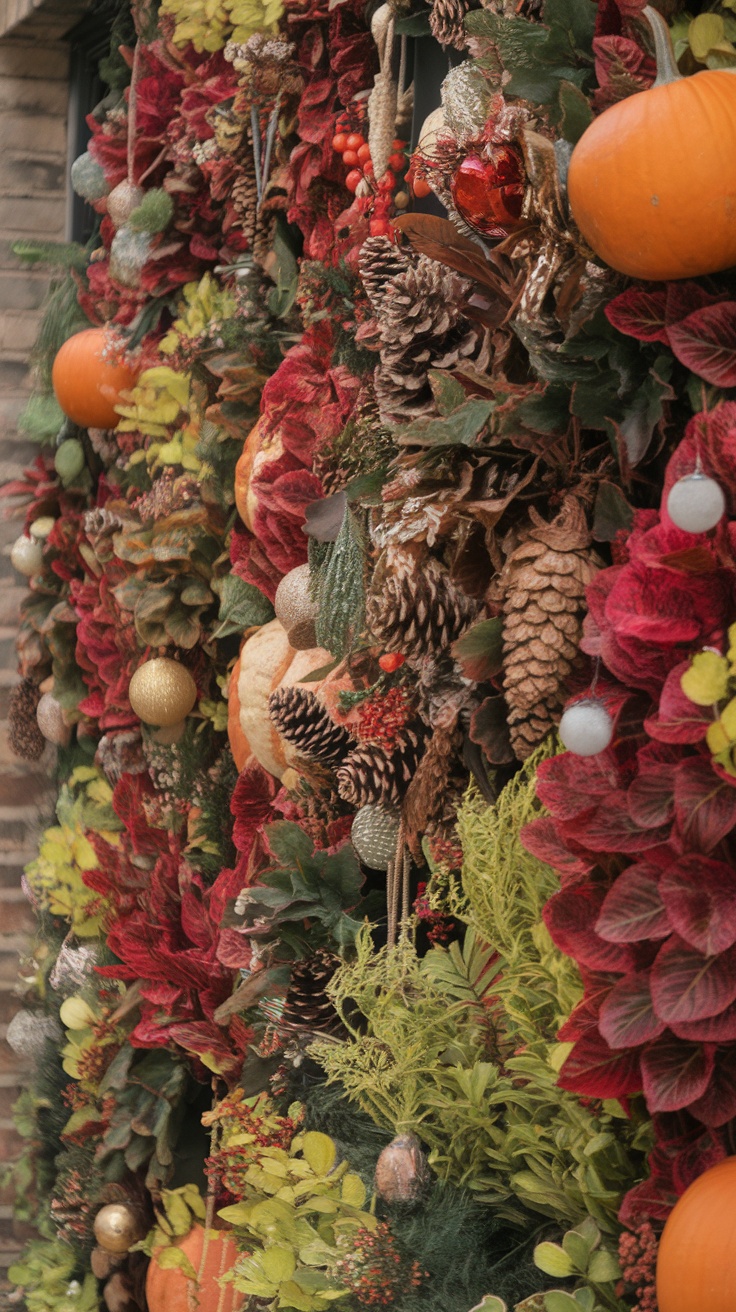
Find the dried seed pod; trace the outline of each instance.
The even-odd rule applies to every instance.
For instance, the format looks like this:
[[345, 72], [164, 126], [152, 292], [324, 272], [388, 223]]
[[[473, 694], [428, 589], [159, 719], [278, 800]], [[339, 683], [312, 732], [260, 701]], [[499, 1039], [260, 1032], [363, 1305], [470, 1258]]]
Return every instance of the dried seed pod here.
[[418, 1139], [412, 1134], [397, 1135], [382, 1151], [378, 1159], [375, 1172], [375, 1188], [382, 1200], [390, 1204], [399, 1203], [413, 1203], [417, 1201], [429, 1179], [429, 1169]]

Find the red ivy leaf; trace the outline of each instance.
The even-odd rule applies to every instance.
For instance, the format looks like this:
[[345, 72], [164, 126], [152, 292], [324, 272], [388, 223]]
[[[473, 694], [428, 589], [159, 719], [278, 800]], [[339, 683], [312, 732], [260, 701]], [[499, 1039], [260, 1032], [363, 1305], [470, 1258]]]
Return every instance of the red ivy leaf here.
[[594, 929], [600, 911], [602, 893], [588, 885], [562, 889], [546, 903], [543, 913], [543, 917], [554, 943], [560, 950], [592, 970], [627, 972], [634, 968], [635, 962], [632, 950], [627, 945], [604, 940]]
[[655, 1015], [652, 1003], [648, 972], [626, 976], [617, 982], [602, 1005], [599, 1020], [600, 1033], [613, 1049], [636, 1047], [658, 1038], [665, 1030], [664, 1022]]
[[705, 1093], [712, 1073], [714, 1061], [713, 1050], [698, 1044], [689, 1044], [665, 1035], [643, 1053], [641, 1059], [641, 1069], [644, 1092], [649, 1111], [656, 1112], [676, 1111], [689, 1105]]
[[562, 1068], [558, 1081], [559, 1087], [585, 1096], [603, 1099], [621, 1099], [641, 1091], [642, 1084], [638, 1051], [618, 1052], [611, 1049], [599, 1033], [590, 1033], [577, 1042]]
[[576, 855], [570, 846], [560, 837], [554, 820], [550, 817], [542, 817], [525, 825], [520, 836], [525, 849], [557, 871], [563, 885], [575, 882], [586, 876], [591, 868], [591, 862]]
[[668, 339], [665, 323], [667, 297], [665, 288], [632, 287], [613, 299], [605, 308], [605, 314], [612, 326], [622, 333], [636, 338], [641, 341], [667, 343]]
[[675, 783], [675, 801], [677, 824], [688, 848], [709, 854], [736, 825], [736, 789], [717, 776], [706, 758], [695, 757], [682, 762], [677, 769]]
[[602, 937], [612, 942], [635, 942], [646, 939], [658, 939], [666, 937], [673, 930], [659, 890], [660, 870], [651, 863], [644, 862], [633, 865], [621, 874], [605, 897], [595, 929]]
[[728, 1051], [719, 1053], [707, 1090], [697, 1101], [689, 1104], [688, 1109], [691, 1114], [708, 1126], [719, 1127], [730, 1121], [736, 1114], [736, 1047]]
[[706, 306], [676, 323], [671, 324], [668, 329], [669, 342], [677, 359], [699, 377], [716, 386], [725, 388], [736, 386], [736, 302], [729, 301]]
[[662, 877], [660, 891], [672, 924], [681, 937], [698, 951], [708, 956], [721, 953], [736, 943], [736, 873], [725, 863], [693, 854], [681, 858]]
[[717, 1015], [736, 1000], [736, 951], [732, 949], [716, 956], [704, 957], [676, 934], [661, 946], [652, 967], [651, 980], [652, 995], [656, 1014], [666, 1022], [690, 1022]]

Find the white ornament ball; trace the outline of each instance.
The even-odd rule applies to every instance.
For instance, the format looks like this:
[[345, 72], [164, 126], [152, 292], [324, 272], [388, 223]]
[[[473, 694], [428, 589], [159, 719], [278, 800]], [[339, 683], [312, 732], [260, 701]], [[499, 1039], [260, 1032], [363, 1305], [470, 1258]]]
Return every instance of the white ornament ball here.
[[43, 562], [43, 551], [40, 541], [30, 536], [23, 534], [16, 539], [11, 549], [10, 556], [11, 563], [18, 572], [25, 577], [30, 577], [35, 574], [41, 569]]
[[713, 478], [699, 471], [680, 478], [670, 489], [667, 499], [667, 510], [671, 519], [676, 526], [689, 533], [696, 534], [709, 531], [717, 525], [725, 513], [726, 503], [723, 490]]
[[159, 657], [147, 661], [136, 670], [129, 684], [129, 699], [133, 710], [144, 723], [158, 727], [178, 725], [193, 710], [197, 697], [197, 687], [189, 670], [179, 662], [167, 657]]
[[107, 212], [115, 227], [120, 228], [126, 223], [134, 211], [140, 206], [145, 194], [143, 189], [126, 179], [120, 183], [112, 190], [107, 198]]
[[99, 201], [109, 193], [109, 187], [106, 181], [103, 169], [93, 158], [89, 152], [85, 152], [74, 161], [71, 167], [71, 179], [72, 187], [76, 194], [89, 202]]
[[62, 1036], [62, 1031], [57, 1021], [52, 1017], [28, 1010], [22, 1009], [13, 1016], [7, 1027], [5, 1040], [16, 1055], [25, 1058], [36, 1059], [42, 1055], [47, 1040], [59, 1041]]
[[360, 860], [372, 870], [386, 871], [396, 855], [400, 823], [399, 815], [395, 812], [369, 803], [355, 814], [351, 831], [351, 841]]
[[71, 730], [65, 719], [61, 705], [50, 692], [46, 692], [40, 698], [37, 709], [37, 720], [40, 731], [48, 741], [58, 746], [67, 746], [71, 736]]
[[310, 598], [310, 573], [308, 564], [304, 564], [293, 569], [283, 577], [277, 589], [274, 601], [274, 605], [276, 617], [286, 630], [290, 646], [296, 650], [310, 650], [316, 646], [315, 620], [318, 612], [318, 605]]
[[596, 755], [604, 751], [610, 744], [613, 734], [613, 720], [603, 704], [594, 700], [585, 700], [573, 704], [565, 710], [559, 725], [559, 734], [565, 748], [576, 755], [587, 757]]

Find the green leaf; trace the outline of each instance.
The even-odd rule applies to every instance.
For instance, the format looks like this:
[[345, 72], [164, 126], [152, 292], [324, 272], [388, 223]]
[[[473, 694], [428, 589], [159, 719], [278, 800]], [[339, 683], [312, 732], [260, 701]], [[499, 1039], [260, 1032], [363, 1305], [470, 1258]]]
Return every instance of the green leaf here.
[[621, 529], [629, 529], [633, 521], [633, 511], [620, 488], [616, 485], [607, 481], [599, 483], [595, 501], [592, 533], [597, 541], [613, 541]]
[[[275, 821], [265, 827], [265, 835], [270, 851], [276, 859], [284, 865], [301, 865], [309, 862], [314, 852], [314, 845], [308, 834], [295, 823], [288, 821]], [[254, 892], [258, 892], [257, 887]]]
[[365, 610], [364, 577], [366, 547], [362, 521], [354, 511], [347, 507], [337, 539], [330, 547], [325, 560], [317, 576], [318, 604], [319, 608], [316, 624], [317, 642], [337, 658], [344, 656], [363, 627]]
[[575, 145], [592, 121], [593, 113], [589, 102], [580, 89], [572, 83], [567, 81], [562, 81], [559, 90], [559, 101], [561, 113], [560, 128], [563, 138]]
[[335, 1164], [337, 1153], [335, 1144], [327, 1135], [313, 1131], [309, 1131], [304, 1134], [302, 1144], [303, 1156], [318, 1176], [326, 1176]]
[[197, 1277], [197, 1272], [186, 1254], [178, 1247], [173, 1246], [157, 1249], [154, 1260], [162, 1270], [180, 1269], [186, 1277], [196, 1281]]
[[260, 1258], [260, 1264], [267, 1279], [278, 1285], [285, 1281], [290, 1280], [296, 1268], [296, 1260], [293, 1250], [275, 1246], [264, 1250]]
[[444, 371], [432, 369], [428, 373], [428, 378], [437, 408], [442, 416], [447, 416], [462, 406], [466, 398], [466, 394], [464, 388], [452, 375]]
[[562, 1240], [562, 1248], [578, 1272], [585, 1273], [587, 1269], [591, 1254], [591, 1245], [579, 1234], [573, 1230], [565, 1234]]
[[273, 608], [267, 598], [252, 584], [231, 573], [213, 585], [220, 594], [219, 625], [213, 634], [214, 638], [222, 638], [234, 633], [243, 633], [246, 629], [268, 623], [274, 616]]
[[396, 431], [396, 440], [399, 445], [442, 446], [471, 445], [487, 425], [489, 419], [495, 407], [495, 402], [476, 398], [472, 398], [445, 417], [429, 419], [419, 419]]
[[565, 1278], [575, 1274], [575, 1267], [570, 1257], [561, 1246], [550, 1242], [543, 1242], [535, 1247], [533, 1254], [533, 1259], [536, 1266], [546, 1274], [558, 1278]]
[[502, 636], [503, 620], [499, 617], [477, 622], [452, 644], [451, 651], [454, 658], [460, 665], [465, 676], [477, 682], [488, 680], [501, 671], [503, 660], [503, 641]]
[[563, 1291], [556, 1290], [545, 1294], [544, 1299], [544, 1304], [545, 1312], [580, 1312], [580, 1303], [571, 1295]]
[[622, 1274], [618, 1261], [611, 1251], [601, 1249], [592, 1255], [587, 1273], [589, 1280], [597, 1284], [601, 1284], [618, 1280]]
[[508, 1312], [506, 1303], [500, 1298], [491, 1295], [483, 1298], [481, 1302], [473, 1307], [469, 1312]]
[[428, 10], [423, 10], [418, 13], [397, 17], [395, 29], [398, 34], [413, 37], [431, 36]]

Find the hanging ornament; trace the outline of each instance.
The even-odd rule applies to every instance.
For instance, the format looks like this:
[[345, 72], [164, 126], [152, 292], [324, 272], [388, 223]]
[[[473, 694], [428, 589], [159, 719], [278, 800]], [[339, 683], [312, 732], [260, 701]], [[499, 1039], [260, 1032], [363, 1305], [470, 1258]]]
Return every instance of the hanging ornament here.
[[38, 541], [42, 541], [46, 539], [53, 529], [56, 521], [52, 516], [42, 516], [33, 521], [29, 530], [31, 537]]
[[721, 521], [726, 509], [726, 502], [724, 493], [719, 483], [697, 468], [694, 472], [677, 480], [670, 490], [667, 499], [667, 512], [675, 525], [686, 532], [694, 534], [706, 532], [714, 528]]
[[123, 225], [117, 232], [111, 243], [109, 268], [110, 276], [123, 286], [134, 289], [139, 287], [142, 272], [151, 255], [152, 242], [148, 233], [144, 231], [139, 232]]
[[49, 977], [50, 986], [57, 992], [69, 996], [74, 993], [86, 983], [98, 961], [97, 949], [94, 945], [88, 944], [73, 946], [65, 940], [62, 944]]
[[310, 597], [310, 571], [307, 563], [293, 569], [281, 579], [275, 595], [274, 605], [276, 616], [286, 630], [290, 646], [296, 650], [308, 650], [317, 646], [315, 625], [319, 605]]
[[382, 1200], [390, 1204], [416, 1202], [429, 1180], [429, 1173], [425, 1156], [417, 1138], [411, 1134], [403, 1134], [394, 1138], [390, 1144], [382, 1150], [378, 1159], [375, 1172], [375, 1188]]
[[68, 438], [62, 442], [55, 452], [54, 461], [54, 468], [64, 486], [70, 486], [79, 476], [85, 467], [85, 455], [82, 443], [76, 438]]
[[[115, 358], [115, 350], [105, 329], [100, 327], [86, 329], [68, 338], [56, 355], [52, 369], [52, 383], [56, 398], [63, 412], [80, 427], [108, 429], [115, 427], [120, 420], [115, 408], [121, 392], [134, 386], [137, 379], [137, 372], [121, 360]], [[36, 523], [31, 528], [31, 533], [36, 536]]]
[[559, 734], [565, 748], [576, 755], [587, 757], [597, 755], [605, 750], [610, 744], [613, 734], [613, 720], [602, 702], [592, 698], [576, 702], [566, 708], [559, 724]]
[[107, 212], [116, 229], [122, 228], [128, 221], [133, 213], [140, 205], [145, 194], [144, 190], [129, 179], [125, 179], [110, 192], [107, 201]]
[[18, 572], [25, 577], [30, 577], [39, 572], [43, 563], [43, 550], [40, 542], [33, 537], [23, 534], [16, 539], [11, 549], [10, 556], [11, 563]]
[[71, 167], [71, 182], [74, 192], [89, 203], [97, 202], [107, 196], [110, 190], [103, 169], [93, 158], [89, 152], [85, 152], [74, 161]]
[[128, 1203], [118, 1202], [105, 1205], [96, 1214], [93, 1225], [96, 1242], [106, 1253], [118, 1255], [127, 1253], [133, 1243], [142, 1237], [140, 1224], [135, 1210]]
[[377, 805], [369, 804], [362, 807], [355, 815], [351, 830], [351, 841], [360, 861], [369, 868], [378, 871], [386, 871], [396, 855], [400, 821], [399, 813]]
[[197, 687], [189, 670], [179, 662], [165, 657], [158, 657], [147, 661], [137, 669], [131, 679], [129, 687], [129, 698], [132, 709], [144, 723], [159, 727], [178, 725], [192, 711], [197, 699]]
[[67, 746], [71, 737], [71, 730], [64, 717], [63, 709], [51, 692], [44, 692], [38, 703], [37, 714], [38, 727], [46, 740], [58, 746]]
[[14, 1053], [19, 1057], [35, 1060], [43, 1055], [47, 1040], [58, 1042], [62, 1037], [61, 1028], [54, 1017], [46, 1015], [26, 1009], [20, 1009], [11, 1019], [7, 1026], [6, 1041]]
[[524, 194], [524, 173], [521, 158], [513, 147], [505, 144], [490, 145], [484, 153], [468, 155], [456, 171], [451, 184], [452, 199], [457, 211], [469, 226], [484, 236], [503, 238], [519, 224]]

